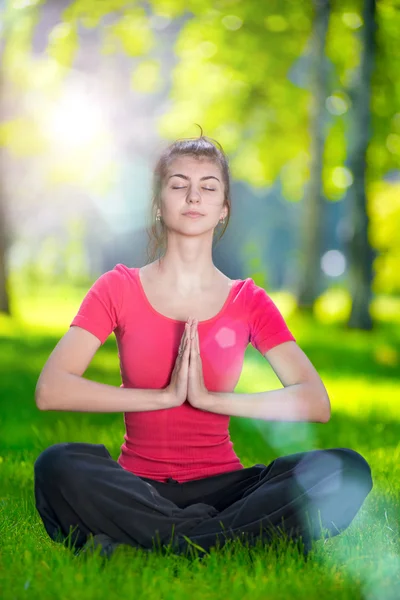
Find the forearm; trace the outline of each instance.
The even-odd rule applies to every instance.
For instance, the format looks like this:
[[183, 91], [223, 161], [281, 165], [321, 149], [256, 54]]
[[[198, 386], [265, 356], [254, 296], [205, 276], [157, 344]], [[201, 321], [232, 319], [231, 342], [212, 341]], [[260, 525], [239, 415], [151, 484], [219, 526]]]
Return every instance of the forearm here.
[[157, 389], [141, 389], [116, 387], [109, 385], [92, 381], [79, 376], [63, 372], [58, 372], [47, 378], [39, 379], [36, 389], [35, 396], [36, 404], [40, 410], [90, 412], [102, 413], [113, 412], [127, 412], [150, 411], [168, 408], [168, 402], [163, 390]]
[[230, 393], [221, 393], [209, 392], [209, 396], [203, 410], [214, 413], [272, 421], [328, 422], [330, 414], [330, 403], [325, 390], [313, 384], [302, 383], [275, 390], [250, 394]]

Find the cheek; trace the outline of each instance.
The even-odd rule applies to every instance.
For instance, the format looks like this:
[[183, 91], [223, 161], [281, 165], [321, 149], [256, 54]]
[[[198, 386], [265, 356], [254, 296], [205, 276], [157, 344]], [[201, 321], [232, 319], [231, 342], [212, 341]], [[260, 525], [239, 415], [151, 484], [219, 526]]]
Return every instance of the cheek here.
[[178, 204], [177, 202], [178, 200], [182, 200], [182, 191], [184, 190], [168, 190], [168, 189], [163, 191], [161, 195], [161, 202], [165, 209], [170, 210], [168, 209], [172, 209]]

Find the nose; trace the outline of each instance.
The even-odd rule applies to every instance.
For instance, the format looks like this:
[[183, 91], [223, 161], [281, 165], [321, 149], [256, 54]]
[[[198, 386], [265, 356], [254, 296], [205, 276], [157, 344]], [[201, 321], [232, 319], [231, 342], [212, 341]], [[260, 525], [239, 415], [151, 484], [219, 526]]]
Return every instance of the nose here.
[[191, 202], [197, 202], [199, 201], [201, 196], [199, 190], [197, 189], [193, 186], [191, 186], [188, 195], [188, 200]]

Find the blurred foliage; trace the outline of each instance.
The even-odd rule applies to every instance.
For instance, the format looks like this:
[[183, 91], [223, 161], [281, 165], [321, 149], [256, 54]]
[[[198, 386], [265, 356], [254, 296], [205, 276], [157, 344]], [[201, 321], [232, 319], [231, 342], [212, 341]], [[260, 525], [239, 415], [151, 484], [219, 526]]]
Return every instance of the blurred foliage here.
[[26, 248], [22, 240], [17, 240], [14, 255], [14, 262], [10, 277], [12, 283], [11, 288], [18, 290], [18, 294], [27, 295], [37, 295], [44, 282], [49, 286], [63, 287], [66, 281], [71, 286], [87, 291], [92, 282], [84, 241], [86, 225], [80, 220], [70, 220], [66, 226], [66, 235], [65, 239], [51, 235], [44, 237], [37, 246], [33, 253], [26, 257]]
[[400, 289], [400, 183], [394, 184], [386, 182], [377, 182], [372, 185], [369, 205], [370, 215], [373, 225], [371, 229], [371, 244], [380, 252], [375, 261], [376, 276], [374, 282], [374, 290], [378, 292], [398, 293]]
[[[174, 70], [171, 111], [161, 119], [162, 133], [172, 139], [179, 137], [200, 120], [207, 132], [222, 140], [227, 152], [233, 156], [232, 167], [235, 176], [257, 186], [269, 185], [285, 169], [283, 177], [287, 198], [299, 199], [308, 175], [308, 126], [309, 94], [307, 90], [308, 43], [313, 16], [311, 0], [261, 3], [254, 1], [244, 3], [234, 0], [207, 1], [151, 0], [152, 17], [137, 3], [114, 0], [96, 1], [76, 0], [63, 11], [63, 21], [55, 26], [50, 33], [45, 58], [30, 56], [32, 34], [38, 19], [37, 7], [44, 2], [35, 2], [23, 10], [12, 8], [20, 3], [9, 2], [5, 14], [5, 30], [8, 34], [3, 57], [3, 68], [8, 80], [33, 88], [32, 67], [43, 70], [43, 63], [52, 63], [53, 82], [61, 81], [63, 68], [71, 68], [79, 43], [77, 32], [78, 25], [88, 28], [100, 27], [104, 54], [122, 52], [131, 57], [147, 55], [157, 43], [154, 20], [157, 16], [166, 19], [190, 16], [183, 24], [177, 39], [176, 50], [179, 62]], [[332, 92], [327, 101], [329, 134], [325, 159], [325, 191], [329, 197], [339, 198], [347, 187], [340, 178], [331, 176], [334, 168], [344, 163], [346, 147], [343, 123], [350, 101], [346, 91], [359, 60], [360, 45], [357, 31], [362, 27], [362, 0], [343, 0], [332, 4], [327, 51]], [[400, 12], [394, 0], [382, 0], [378, 5], [378, 32], [377, 67], [374, 74], [372, 111], [374, 123], [370, 149], [370, 170], [380, 177], [389, 169], [399, 166], [400, 151], [399, 120], [400, 92], [395, 79], [400, 67], [400, 54], [397, 49], [397, 36], [400, 29]], [[151, 82], [140, 91], [155, 90], [158, 71], [157, 61], [147, 59], [133, 76], [139, 88], [142, 78]], [[102, 26], [101, 19], [113, 14], [113, 23]]]
[[133, 89], [143, 93], [153, 93], [159, 90], [162, 84], [162, 80], [160, 72], [160, 65], [158, 61], [154, 60], [147, 60], [141, 62], [133, 73], [131, 81]]
[[[160, 90], [162, 73], [153, 51], [162, 50], [158, 30], [175, 18], [180, 26], [175, 47], [178, 62], [173, 71], [170, 111], [160, 119], [160, 132], [168, 139], [191, 135], [196, 123], [201, 123], [206, 134], [219, 140], [230, 156], [233, 176], [257, 187], [267, 186], [280, 179], [284, 196], [290, 201], [301, 200], [309, 174], [309, 130], [310, 94], [308, 90], [309, 44], [313, 15], [311, 0], [271, 0], [267, 3], [250, 0], [245, 3], [238, 0], [150, 0], [151, 12], [138, 2], [119, 0], [75, 0], [62, 12], [62, 19], [49, 34], [45, 53], [32, 55], [32, 39], [41, 10], [47, 10], [45, 1], [20, 2], [9, 0], [3, 12], [5, 42], [1, 69], [7, 85], [6, 102], [11, 116], [7, 122], [0, 123], [0, 144], [17, 156], [45, 155], [48, 182], [55, 185], [71, 182], [101, 194], [115, 181], [115, 167], [109, 157], [99, 165], [87, 160], [95, 148], [112, 146], [112, 132], [104, 128], [97, 138], [74, 149], [53, 153], [44, 124], [54, 101], [63, 97], [67, 77], [80, 49], [79, 28], [98, 29], [102, 54], [107, 55], [125, 54], [133, 59], [131, 85], [143, 94]], [[367, 175], [371, 244], [382, 253], [375, 261], [375, 290], [393, 293], [400, 292], [399, 249], [394, 227], [400, 211], [398, 185], [381, 182], [384, 175], [400, 166], [400, 87], [397, 82], [400, 63], [398, 36], [400, 29], [400, 12], [397, 0], [382, 0], [377, 3], [377, 54], [372, 86], [372, 135], [369, 146]], [[348, 121], [351, 104], [351, 88], [360, 56], [359, 32], [362, 27], [362, 0], [333, 1], [328, 35], [326, 64], [331, 92], [326, 102], [327, 139], [324, 158], [323, 182], [325, 195], [332, 201], [343, 200], [352, 183], [352, 175], [346, 166]], [[88, 174], [88, 162], [94, 166]]]
[[194, 19], [188, 20], [182, 28], [176, 44], [176, 51], [179, 61], [173, 72], [172, 109], [161, 119], [161, 131], [168, 139], [189, 134], [194, 122], [201, 122], [207, 133], [220, 140], [231, 158], [232, 171], [235, 177], [258, 187], [272, 184], [285, 164], [286, 172], [282, 180], [287, 197], [291, 199], [300, 199], [303, 187], [308, 177], [308, 96], [305, 80], [303, 87], [293, 82], [297, 75], [292, 69], [297, 59], [301, 56], [311, 29], [311, 2], [288, 2], [283, 3], [271, 2], [266, 5], [253, 2], [215, 5], [211, 3], [199, 10]]
[[247, 232], [246, 241], [242, 244], [241, 251], [241, 257], [246, 265], [246, 272], [248, 273], [248, 277], [252, 278], [255, 284], [267, 290], [269, 289], [268, 280], [268, 274], [262, 255], [262, 250], [259, 244], [255, 238], [251, 230]]
[[[105, 35], [105, 44], [110, 49], [112, 43], [116, 51], [122, 50], [128, 56], [134, 57], [143, 55], [149, 51], [152, 47], [153, 41], [146, 13], [143, 8], [136, 7], [130, 9], [128, 13], [124, 14], [116, 23], [106, 28]], [[135, 35], [131, 34], [135, 31]]]

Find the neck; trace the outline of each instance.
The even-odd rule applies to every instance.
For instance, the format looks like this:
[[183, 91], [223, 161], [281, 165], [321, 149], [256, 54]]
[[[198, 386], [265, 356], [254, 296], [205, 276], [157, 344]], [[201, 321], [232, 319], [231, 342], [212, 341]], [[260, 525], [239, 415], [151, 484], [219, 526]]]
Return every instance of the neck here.
[[208, 290], [214, 285], [219, 271], [212, 262], [201, 262], [197, 259], [193, 261], [189, 259], [177, 260], [172, 260], [166, 255], [160, 259], [160, 264], [157, 263], [157, 275], [163, 279], [171, 289], [175, 290], [179, 295], [186, 295]]

